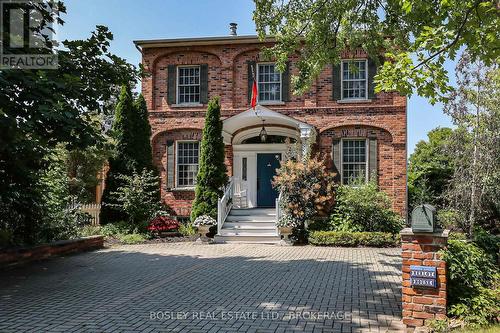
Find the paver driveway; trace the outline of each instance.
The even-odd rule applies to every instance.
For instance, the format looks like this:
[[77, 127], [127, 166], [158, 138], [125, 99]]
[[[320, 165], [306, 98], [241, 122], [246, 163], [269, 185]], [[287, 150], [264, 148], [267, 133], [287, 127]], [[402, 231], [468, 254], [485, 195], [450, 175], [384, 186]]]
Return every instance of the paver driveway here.
[[362, 249], [309, 247], [288, 247], [242, 244], [200, 245], [188, 243], [123, 246], [56, 259], [7, 270], [0, 273], [0, 332], [203, 332], [339, 332], [362, 331], [401, 331], [400, 249]]

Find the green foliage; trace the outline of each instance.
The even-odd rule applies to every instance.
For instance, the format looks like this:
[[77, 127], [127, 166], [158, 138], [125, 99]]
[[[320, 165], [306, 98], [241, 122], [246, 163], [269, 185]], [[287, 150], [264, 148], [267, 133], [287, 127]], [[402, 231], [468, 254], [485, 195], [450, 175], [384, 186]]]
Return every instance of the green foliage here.
[[190, 223], [181, 223], [178, 230], [180, 234], [186, 237], [192, 236], [196, 235], [196, 228]]
[[474, 230], [473, 242], [484, 251], [491, 256], [493, 262], [498, 262], [500, 250], [500, 236], [491, 234], [484, 230], [480, 228], [476, 228], [475, 232]]
[[342, 185], [338, 187], [336, 197], [336, 204], [331, 215], [331, 229], [336, 231], [363, 232], [377, 231], [380, 232], [397, 233], [403, 228], [403, 221], [401, 217], [391, 210], [391, 202], [388, 196], [383, 191], [379, 191], [375, 181], [371, 181], [366, 183], [359, 182], [355, 186], [347, 185]]
[[473, 243], [457, 240], [450, 240], [446, 249], [441, 251], [442, 258], [446, 261], [448, 276], [448, 314], [466, 322], [469, 325], [484, 325], [492, 322], [497, 318], [500, 313], [500, 275], [498, 268], [487, 253]]
[[470, 238], [478, 225], [494, 234], [498, 234], [500, 230], [500, 188], [500, 149], [499, 141], [500, 125], [500, 71], [498, 64], [490, 66], [484, 63], [474, 61], [470, 54], [464, 53], [457, 66], [457, 87], [444, 107], [445, 113], [449, 114], [457, 128], [453, 131], [448, 154], [453, 157], [454, 171], [446, 196], [449, 207], [455, 210], [459, 216], [457, 220], [457, 227], [468, 233]]
[[199, 168], [195, 192], [195, 199], [193, 203], [191, 215], [191, 220], [195, 221], [198, 216], [207, 215], [213, 218], [217, 218], [217, 208], [218, 198], [222, 196], [222, 189], [228, 181], [227, 171], [224, 162], [224, 144], [222, 136], [222, 122], [220, 118], [220, 101], [219, 97], [214, 97], [209, 101], [205, 119], [205, 123], [202, 135], [200, 160], [199, 161]]
[[122, 234], [118, 235], [118, 238], [122, 243], [130, 245], [137, 244], [139, 244], [144, 242], [148, 239], [144, 236], [144, 234], [133, 233], [131, 234]]
[[325, 215], [331, 206], [334, 199], [333, 174], [328, 171], [323, 159], [318, 156], [312, 156], [305, 161], [302, 159], [296, 160], [292, 159], [282, 162], [273, 181], [273, 185], [282, 193], [281, 206], [283, 213], [282, 218], [278, 221], [278, 225], [283, 226], [296, 227], [304, 225], [305, 222], [317, 215]]
[[446, 59], [455, 59], [459, 50], [469, 49], [473, 60], [481, 60], [488, 65], [497, 62], [500, 52], [499, 42], [500, 34], [497, 29], [500, 24], [496, 2], [487, 0], [450, 0], [433, 2], [404, 0], [400, 1], [346, 1], [326, 0], [322, 1], [304, 0], [256, 0], [254, 19], [259, 36], [264, 39], [268, 33], [276, 38], [277, 43], [265, 52], [265, 56], [276, 58], [279, 69], [284, 70], [286, 62], [291, 55], [299, 54], [298, 75], [291, 79], [297, 94], [305, 93], [322, 70], [326, 65], [339, 63], [344, 50], [359, 48], [365, 51], [374, 59], [379, 59], [381, 50], [385, 50], [385, 61], [379, 70], [377, 90], [396, 91], [409, 96], [415, 91], [421, 96], [428, 97], [432, 103], [438, 100], [444, 100], [450, 89], [447, 72], [444, 65]]
[[425, 203], [431, 204], [439, 208], [443, 206], [443, 194], [453, 174], [452, 156], [447, 155], [447, 147], [452, 134], [452, 130], [448, 128], [437, 128], [430, 131], [427, 135], [429, 141], [421, 141], [417, 143], [415, 150], [410, 156], [408, 170], [408, 193], [409, 207], [410, 211], [417, 205]]
[[[134, 83], [139, 75], [135, 67], [110, 52], [109, 47], [113, 36], [105, 26], [98, 26], [87, 40], [64, 41], [58, 51], [59, 68], [53, 69], [11, 70], [0, 70], [0, 230], [12, 230], [15, 244], [32, 244], [40, 241], [39, 237], [46, 218], [43, 197], [44, 188], [40, 183], [41, 175], [50, 161], [44, 158], [59, 143], [69, 143], [68, 150], [81, 149], [102, 143], [104, 137], [100, 126], [96, 126], [96, 116], [109, 114], [114, 100], [117, 95], [116, 87], [126, 82]], [[54, 20], [59, 24], [63, 23], [59, 16], [44, 15], [49, 23]], [[31, 1], [41, 13], [48, 14], [44, 5]], [[58, 15], [65, 14], [65, 9], [61, 2], [56, 1], [59, 5]]]
[[132, 229], [137, 229], [141, 231], [145, 230], [149, 222], [161, 208], [158, 198], [159, 187], [158, 186], [158, 178], [151, 170], [143, 169], [141, 173], [133, 171], [132, 175], [116, 175], [121, 184], [116, 191], [111, 193], [114, 202], [113, 207], [119, 211], [122, 215], [126, 217], [126, 221]]
[[359, 246], [374, 247], [391, 247], [399, 245], [399, 239], [394, 235], [390, 233], [376, 232], [358, 232], [336, 231], [314, 231], [309, 234], [309, 243], [314, 245], [327, 246], [338, 246], [355, 247]]
[[[137, 171], [147, 170], [156, 174], [157, 172], [152, 163], [152, 150], [150, 142], [151, 130], [148, 118], [146, 105], [142, 95], [134, 102], [129, 85], [123, 85], [121, 91], [119, 99], [116, 107], [115, 118], [113, 125], [113, 137], [116, 142], [116, 150], [114, 155], [109, 162], [109, 169], [107, 177], [106, 184], [102, 199], [105, 204], [101, 211], [101, 220], [104, 223], [116, 222], [127, 218], [122, 210], [117, 209], [118, 203], [112, 193], [117, 192], [119, 188], [123, 186], [123, 176], [131, 176]], [[157, 192], [157, 201], [159, 201], [159, 192]]]
[[80, 237], [84, 237], [98, 235], [102, 235], [101, 226], [87, 225], [82, 227], [78, 230], [78, 236]]

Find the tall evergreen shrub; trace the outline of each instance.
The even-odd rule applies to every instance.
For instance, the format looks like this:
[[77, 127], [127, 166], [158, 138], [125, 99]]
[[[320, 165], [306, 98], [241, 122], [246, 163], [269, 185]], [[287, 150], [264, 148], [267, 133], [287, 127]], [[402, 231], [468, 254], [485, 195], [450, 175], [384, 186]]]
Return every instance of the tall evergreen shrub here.
[[218, 199], [222, 194], [222, 187], [227, 184], [228, 179], [226, 167], [224, 163], [224, 145], [222, 135], [222, 122], [220, 118], [220, 102], [219, 97], [214, 97], [209, 102], [205, 120], [205, 124], [202, 135], [201, 150], [195, 195], [191, 216], [192, 222], [199, 216], [204, 215], [208, 215], [214, 218], [217, 218], [217, 205]]
[[150, 142], [151, 130], [148, 119], [147, 108], [144, 99], [142, 95], [134, 102], [129, 86], [123, 85], [121, 91], [115, 113], [115, 119], [113, 125], [112, 134], [116, 143], [115, 153], [109, 162], [109, 169], [106, 180], [106, 186], [103, 195], [103, 206], [101, 210], [101, 221], [104, 223], [109, 223], [127, 219], [127, 216], [116, 208], [117, 203], [112, 193], [117, 191], [120, 187], [124, 186], [122, 176], [129, 176], [133, 175], [134, 171], [141, 172], [145, 169], [156, 172], [152, 162], [152, 150]]

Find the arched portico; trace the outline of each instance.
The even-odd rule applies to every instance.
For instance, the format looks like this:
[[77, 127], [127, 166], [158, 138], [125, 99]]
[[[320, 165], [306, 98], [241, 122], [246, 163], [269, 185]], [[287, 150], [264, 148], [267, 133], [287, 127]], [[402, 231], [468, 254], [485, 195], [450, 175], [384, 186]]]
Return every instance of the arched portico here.
[[[234, 183], [235, 187], [235, 205], [246, 208], [259, 207], [270, 207], [274, 205], [277, 194], [271, 186], [272, 177], [275, 173], [275, 169], [284, 158], [287, 147], [285, 142], [286, 138], [293, 142], [300, 142], [305, 153], [308, 148], [308, 142], [310, 138], [314, 139], [316, 131], [312, 125], [305, 123], [258, 105], [255, 109], [250, 109], [223, 121], [223, 135], [225, 144], [232, 146]], [[263, 124], [269, 137], [273, 138], [272, 142], [260, 142], [259, 137]], [[238, 192], [242, 194], [238, 199]]]

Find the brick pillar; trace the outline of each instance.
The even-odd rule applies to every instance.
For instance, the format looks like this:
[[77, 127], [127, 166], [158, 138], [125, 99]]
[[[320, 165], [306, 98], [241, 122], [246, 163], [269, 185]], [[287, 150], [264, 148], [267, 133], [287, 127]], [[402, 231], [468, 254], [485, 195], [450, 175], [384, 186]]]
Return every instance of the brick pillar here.
[[[433, 233], [415, 233], [409, 228], [401, 230], [402, 254], [402, 270], [403, 274], [402, 285], [402, 308], [403, 322], [407, 327], [408, 331], [413, 331], [425, 325], [425, 321], [435, 319], [446, 319], [446, 301], [447, 297], [446, 284], [446, 265], [437, 252], [447, 245], [448, 230], [440, 230]], [[437, 288], [411, 286], [410, 273], [412, 265], [436, 267], [437, 279]]]

